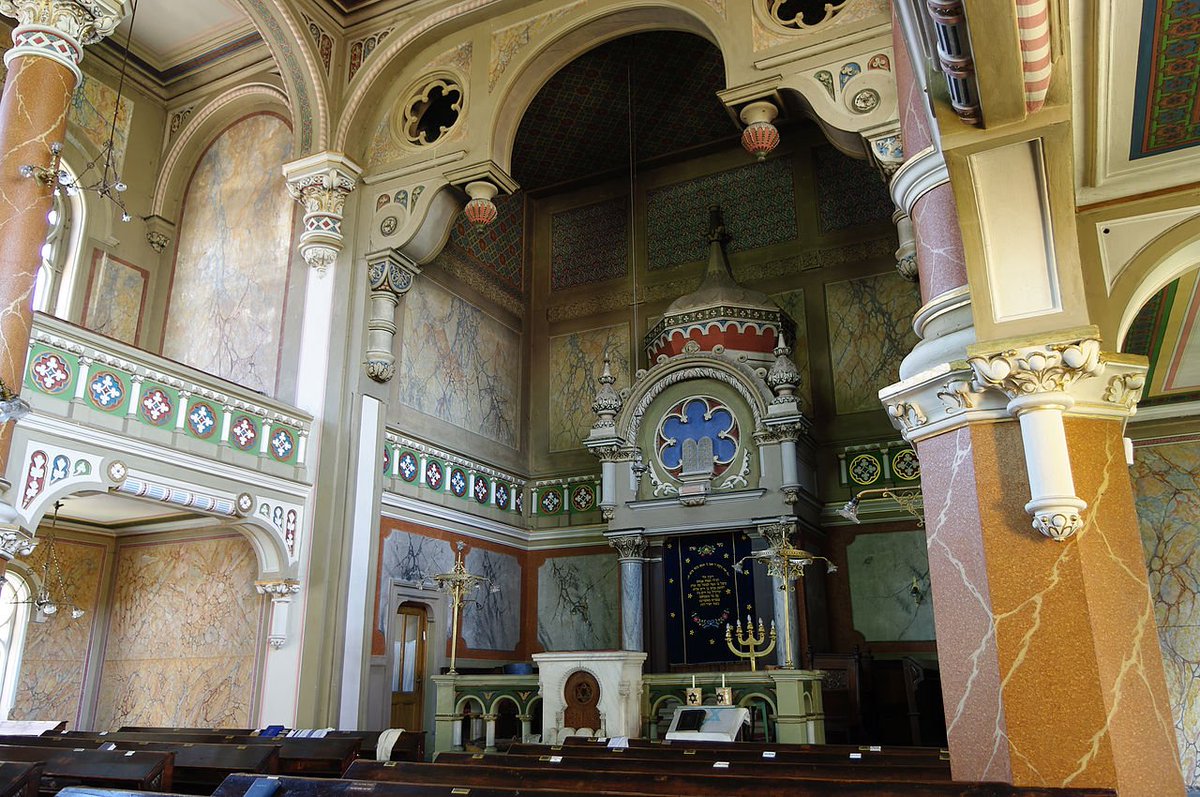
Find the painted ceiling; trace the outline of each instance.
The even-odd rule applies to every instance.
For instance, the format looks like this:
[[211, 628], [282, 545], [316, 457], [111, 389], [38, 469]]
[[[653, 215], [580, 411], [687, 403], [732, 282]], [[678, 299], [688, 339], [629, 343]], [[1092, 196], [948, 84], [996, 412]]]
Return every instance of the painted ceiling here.
[[1146, 157], [1200, 144], [1200, 0], [1143, 0], [1130, 155], [1131, 159]]
[[715, 46], [700, 37], [676, 32], [650, 32], [617, 39], [585, 53], [554, 75], [536, 96], [524, 116], [516, 137], [512, 166], [513, 175], [525, 189], [535, 190], [571, 180], [629, 169], [631, 127], [637, 162], [642, 163], [676, 152], [734, 138], [740, 133], [715, 93], [725, 87], [723, 59]]
[[1200, 307], [1200, 268], [1172, 282], [1148, 301], [1137, 315], [1126, 336], [1122, 349], [1126, 353], [1145, 355], [1151, 360], [1142, 406], [1200, 399], [1200, 334], [1196, 322]]

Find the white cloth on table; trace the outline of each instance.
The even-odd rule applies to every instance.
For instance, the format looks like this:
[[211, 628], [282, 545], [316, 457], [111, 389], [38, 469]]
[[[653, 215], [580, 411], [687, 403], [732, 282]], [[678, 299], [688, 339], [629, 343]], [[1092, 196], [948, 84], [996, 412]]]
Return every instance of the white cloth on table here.
[[629, 748], [629, 738], [624, 736], [619, 737], [612, 737], [608, 740], [607, 745], [608, 748]]

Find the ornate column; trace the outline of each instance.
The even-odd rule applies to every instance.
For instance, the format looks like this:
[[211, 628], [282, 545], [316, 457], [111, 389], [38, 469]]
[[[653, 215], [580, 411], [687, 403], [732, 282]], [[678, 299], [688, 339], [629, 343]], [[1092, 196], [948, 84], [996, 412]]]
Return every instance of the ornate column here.
[[[0, 0], [0, 12], [19, 20], [12, 34], [14, 45], [4, 56], [8, 72], [0, 102], [0, 152], [5, 153], [0, 168], [0, 279], [0, 383], [16, 394], [24, 377], [32, 319], [31, 302], [39, 261], [38, 253], [46, 237], [56, 175], [45, 171], [54, 163], [50, 147], [65, 140], [69, 102], [82, 75], [78, 66], [83, 56], [83, 46], [97, 42], [112, 32], [127, 13], [127, 0]], [[16, 512], [7, 502], [0, 502], [0, 539], [4, 540], [0, 559], [7, 561], [9, 548], [22, 549], [24, 532], [15, 524]], [[0, 481], [6, 469], [12, 429], [5, 423], [0, 430]]]
[[401, 298], [411, 287], [414, 279], [421, 271], [417, 265], [393, 247], [367, 254], [370, 304], [370, 316], [367, 323], [368, 335], [365, 368], [368, 376], [376, 382], [388, 382], [395, 374], [394, 338], [397, 331], [395, 312]]
[[355, 188], [362, 169], [340, 153], [324, 152], [285, 164], [284, 172], [289, 192], [305, 208], [304, 229], [300, 237], [299, 249], [306, 262], [321, 275], [334, 263], [342, 248], [343, 235], [342, 230], [343, 210], [346, 199]]
[[644, 556], [646, 548], [646, 540], [641, 534], [625, 534], [609, 537], [609, 543], [618, 551], [620, 569], [621, 587], [622, 650], [639, 652], [644, 650], [643, 633], [644, 612], [643, 608]]
[[261, 595], [266, 595], [270, 597], [272, 608], [268, 634], [268, 643], [273, 650], [277, 650], [283, 647], [287, 640], [287, 630], [288, 614], [292, 597], [300, 591], [300, 584], [298, 580], [285, 578], [260, 581], [256, 581], [255, 586], [256, 592]]

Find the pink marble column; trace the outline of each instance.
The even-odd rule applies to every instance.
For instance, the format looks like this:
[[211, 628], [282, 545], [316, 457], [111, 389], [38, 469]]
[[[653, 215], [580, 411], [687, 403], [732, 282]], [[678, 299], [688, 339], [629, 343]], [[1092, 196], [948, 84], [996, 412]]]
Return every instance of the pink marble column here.
[[[948, 291], [967, 284], [965, 257], [952, 188], [947, 182], [923, 194], [907, 211], [912, 219], [915, 240], [922, 301], [926, 303]], [[915, 76], [901, 28], [893, 9], [893, 48], [904, 156], [909, 159], [933, 146], [935, 137], [931, 125], [926, 97]]]

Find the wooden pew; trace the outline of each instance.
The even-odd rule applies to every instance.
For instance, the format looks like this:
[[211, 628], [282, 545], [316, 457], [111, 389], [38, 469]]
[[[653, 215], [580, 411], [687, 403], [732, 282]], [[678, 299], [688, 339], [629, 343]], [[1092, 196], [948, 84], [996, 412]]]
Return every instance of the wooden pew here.
[[506, 754], [512, 756], [562, 755], [586, 758], [669, 760], [689, 760], [695, 762], [718, 760], [747, 763], [785, 763], [842, 764], [907, 768], [928, 768], [949, 773], [949, 762], [937, 759], [876, 752], [828, 752], [817, 747], [812, 750], [773, 750], [768, 746], [727, 744], [721, 747], [691, 747], [680, 745], [667, 746], [663, 745], [609, 748], [600, 745], [586, 746], [578, 745], [554, 746], [527, 744], [513, 744]]
[[489, 766], [511, 766], [526, 767], [546, 763], [553, 763], [564, 768], [627, 772], [681, 774], [709, 773], [722, 777], [788, 779], [866, 779], [883, 782], [926, 782], [947, 781], [951, 779], [949, 767], [940, 766], [923, 766], [895, 767], [852, 761], [838, 761], [834, 763], [780, 762], [764, 760], [738, 762], [720, 758], [706, 760], [636, 758], [621, 755], [603, 758], [586, 756], [573, 757], [565, 750], [555, 755], [528, 756], [504, 754], [441, 753], [435, 763]]
[[39, 790], [43, 767], [40, 762], [24, 763], [0, 761], [0, 797], [37, 797]]
[[118, 740], [104, 741], [94, 738], [72, 737], [16, 737], [0, 736], [0, 745], [10, 744], [51, 747], [58, 750], [95, 749], [106, 746], [121, 750], [133, 750], [175, 753], [173, 777], [174, 788], [183, 793], [209, 795], [229, 773], [278, 774], [280, 745], [230, 745], [184, 742], [154, 742]]
[[[900, 756], [949, 760], [949, 750], [936, 747], [886, 746], [831, 744], [797, 744], [754, 742], [728, 742], [705, 740], [668, 740], [660, 741], [629, 737], [626, 741], [629, 748], [666, 747], [680, 747], [717, 750], [728, 749], [741, 749], [758, 751], [795, 752], [813, 751], [843, 753], [864, 752], [886, 753], [892, 756]], [[561, 746], [576, 747], [603, 748], [607, 746], [608, 738], [570, 737], [562, 741]]]
[[122, 732], [178, 733], [215, 733], [225, 735], [255, 735], [258, 729], [246, 728], [194, 728], [172, 727], [142, 726], [122, 726], [117, 731]]
[[171, 789], [172, 783], [174, 754], [169, 752], [109, 751], [90, 749], [62, 749], [42, 747], [2, 745], [0, 749], [0, 761], [43, 764], [38, 793], [52, 795], [65, 786], [82, 785], [153, 790]]
[[51, 734], [55, 738], [83, 738], [104, 741], [136, 742], [201, 743], [233, 745], [273, 745], [279, 747], [279, 774], [320, 777], [340, 777], [349, 765], [358, 758], [361, 742], [358, 737], [338, 738], [274, 738], [203, 733], [97, 732], [70, 731], [64, 734]]
[[[390, 760], [397, 761], [422, 761], [425, 757], [425, 749], [426, 733], [422, 731], [409, 732], [405, 731], [397, 740], [392, 750]], [[359, 753], [359, 758], [375, 759], [378, 740], [382, 731], [342, 731], [329, 731], [325, 738], [358, 738], [362, 740], [362, 746]]]
[[624, 772], [596, 765], [592, 768], [564, 768], [562, 764], [540, 763], [536, 766], [511, 766], [507, 767], [441, 763], [428, 764], [358, 761], [346, 773], [347, 778], [402, 783], [434, 785], [452, 783], [472, 790], [477, 787], [535, 790], [550, 789], [583, 794], [608, 792], [645, 797], [812, 797], [1098, 797], [1114, 797], [1113, 790], [1021, 788], [1000, 784], [975, 784], [944, 782], [881, 782], [867, 779], [837, 780], [814, 778], [777, 778], [719, 775], [706, 771], [702, 773]]

